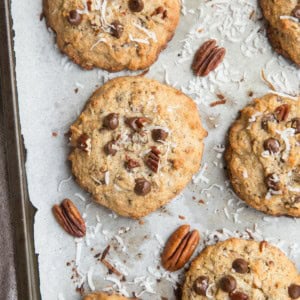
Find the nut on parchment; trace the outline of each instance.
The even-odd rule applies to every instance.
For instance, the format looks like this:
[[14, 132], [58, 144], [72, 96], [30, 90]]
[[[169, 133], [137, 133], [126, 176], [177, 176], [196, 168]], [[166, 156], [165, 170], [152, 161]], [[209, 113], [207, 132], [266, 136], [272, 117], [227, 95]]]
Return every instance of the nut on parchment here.
[[194, 252], [200, 240], [200, 236], [197, 230], [190, 231], [190, 225], [185, 224], [181, 226], [170, 236], [162, 253], [161, 258], [162, 264], [164, 268], [170, 271], [176, 271], [180, 269], [187, 263]]
[[226, 52], [225, 48], [219, 48], [217, 45], [216, 40], [211, 39], [205, 42], [198, 50], [195, 55], [192, 67], [193, 70], [195, 75], [204, 77], [205, 76], [206, 76], [212, 71], [216, 69], [218, 65], [222, 62]]
[[60, 205], [54, 205], [52, 210], [55, 217], [58, 222], [63, 228], [66, 232], [75, 237], [81, 237], [85, 236], [86, 232], [86, 226], [84, 221], [80, 213], [76, 207], [70, 199], [64, 199]]

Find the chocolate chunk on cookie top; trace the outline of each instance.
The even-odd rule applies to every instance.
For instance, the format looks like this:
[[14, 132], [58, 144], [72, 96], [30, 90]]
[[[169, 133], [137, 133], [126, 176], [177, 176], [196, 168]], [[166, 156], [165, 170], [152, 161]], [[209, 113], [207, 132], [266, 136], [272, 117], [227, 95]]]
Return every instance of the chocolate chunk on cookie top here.
[[199, 169], [203, 148], [203, 142], [206, 132], [202, 127], [195, 102], [179, 91], [156, 81], [140, 77], [119, 77], [108, 82], [95, 92], [77, 120], [70, 128], [72, 151], [69, 157], [72, 164], [72, 171], [79, 184], [92, 195], [95, 201], [102, 205], [111, 209], [121, 215], [134, 218], [139, 218], [152, 212], [164, 205], [177, 195], [188, 183], [195, 172]]
[[268, 23], [268, 37], [275, 51], [292, 60], [300, 67], [300, 4], [299, 0], [278, 0], [274, 1], [270, 0], [259, 0], [264, 16]]
[[261, 242], [232, 238], [227, 240], [205, 248], [198, 257], [195, 258], [186, 274], [182, 292], [182, 300], [206, 300], [210, 299], [219, 300], [256, 300], [261, 299], [280, 300], [300, 299], [300, 275], [295, 266], [280, 250], [264, 241]]
[[59, 49], [66, 54], [76, 63], [86, 69], [91, 69], [94, 67], [105, 69], [109, 71], [119, 71], [124, 69], [135, 70], [146, 69], [156, 61], [161, 50], [165, 48], [168, 42], [173, 36], [179, 20], [180, 12], [180, 0], [99, 0], [44, 0], [44, 13], [48, 26], [53, 29]]
[[230, 130], [229, 137], [229, 144], [226, 153], [226, 157], [229, 176], [234, 190], [240, 198], [256, 209], [272, 215], [287, 215], [296, 217], [300, 217], [300, 134], [299, 126], [300, 114], [300, 97], [284, 97], [273, 94], [269, 94], [259, 99], [255, 99], [252, 104], [243, 109], [238, 119], [233, 124]]

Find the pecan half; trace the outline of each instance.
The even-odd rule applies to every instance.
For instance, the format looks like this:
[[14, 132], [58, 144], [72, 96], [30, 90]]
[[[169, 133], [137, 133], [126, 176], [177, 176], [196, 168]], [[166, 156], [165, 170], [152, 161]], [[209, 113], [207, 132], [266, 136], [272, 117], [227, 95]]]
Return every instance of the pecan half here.
[[279, 122], [284, 121], [286, 121], [288, 117], [290, 110], [290, 106], [287, 104], [283, 104], [279, 106], [275, 109], [275, 114], [276, 118]]
[[200, 238], [199, 232], [196, 230], [190, 231], [190, 225], [185, 224], [181, 226], [170, 236], [162, 253], [161, 258], [162, 264], [164, 268], [170, 271], [176, 271], [180, 269], [187, 263], [194, 252], [199, 242]]
[[206, 76], [212, 71], [216, 69], [218, 65], [222, 62], [226, 52], [225, 48], [219, 48], [216, 43], [216, 40], [208, 40], [199, 48], [195, 55], [192, 67], [193, 70], [195, 75], [200, 76]]
[[150, 153], [146, 155], [145, 162], [145, 163], [152, 171], [156, 173], [158, 171], [158, 167], [160, 159], [159, 157], [160, 153], [160, 152], [156, 147], [152, 147]]
[[86, 232], [86, 226], [82, 217], [80, 213], [76, 207], [71, 200], [67, 199], [64, 199], [60, 205], [54, 205], [52, 210], [55, 217], [58, 222], [63, 228], [66, 232], [75, 237], [81, 237], [85, 236]]

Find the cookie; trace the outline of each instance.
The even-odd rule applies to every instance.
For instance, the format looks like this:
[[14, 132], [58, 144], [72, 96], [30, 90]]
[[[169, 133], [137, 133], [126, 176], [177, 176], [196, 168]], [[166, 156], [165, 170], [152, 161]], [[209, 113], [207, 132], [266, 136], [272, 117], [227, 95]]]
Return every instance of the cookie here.
[[300, 299], [300, 276], [294, 264], [277, 248], [264, 241], [260, 242], [232, 238], [208, 247], [204, 249], [197, 258], [193, 261], [189, 270], [186, 275], [183, 291], [182, 300], [201, 300], [207, 299], [222, 300], [226, 299], [235, 300], [277, 300]]
[[[97, 292], [95, 293], [89, 294], [84, 297], [83, 300], [123, 300], [130, 299], [116, 294], [110, 294], [101, 292]], [[129, 298], [132, 299], [134, 298]]]
[[146, 69], [155, 62], [161, 50], [165, 48], [168, 42], [172, 37], [178, 23], [180, 14], [180, 4], [179, 0], [155, 0], [151, 1], [141, 0], [93, 0], [89, 1], [81, 0], [44, 0], [44, 14], [47, 20], [47, 24], [56, 34], [57, 45], [62, 52], [66, 54], [76, 63], [86, 69], [91, 69], [94, 67], [105, 69], [109, 71], [119, 71], [125, 69], [133, 70]]
[[295, 217], [300, 217], [300, 97], [291, 98], [287, 97], [282, 97], [275, 94], [269, 94], [259, 99], [255, 99], [251, 104], [242, 110], [239, 117], [233, 124], [229, 133], [229, 144], [225, 155], [229, 176], [234, 190], [238, 196], [248, 204], [256, 209], [272, 215], [287, 215]]
[[199, 169], [203, 148], [203, 139], [206, 135], [206, 131], [202, 128], [196, 104], [189, 98], [181, 92], [173, 88], [142, 77], [121, 77], [110, 81], [95, 92], [76, 122], [70, 127], [71, 143], [73, 150], [69, 157], [72, 163], [72, 171], [79, 184], [92, 195], [95, 201], [102, 205], [111, 209], [121, 215], [134, 218], [138, 218], [146, 215], [164, 205], [177, 195], [188, 183], [195, 172]]
[[300, 0], [278, 0], [274, 1], [270, 0], [260, 0], [260, 3], [264, 16], [268, 23], [268, 29], [267, 31], [269, 39], [274, 49], [279, 53], [295, 62], [300, 67]]

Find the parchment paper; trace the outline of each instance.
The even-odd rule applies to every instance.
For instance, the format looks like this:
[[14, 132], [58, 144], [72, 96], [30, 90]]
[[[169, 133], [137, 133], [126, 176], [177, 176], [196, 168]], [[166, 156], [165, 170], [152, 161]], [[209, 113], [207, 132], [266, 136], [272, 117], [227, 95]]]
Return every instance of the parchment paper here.
[[[188, 223], [200, 231], [202, 238], [198, 251], [207, 243], [213, 243], [214, 239], [224, 239], [231, 236], [253, 237], [257, 239], [265, 239], [277, 245], [300, 266], [300, 238], [299, 234], [300, 220], [289, 218], [272, 218], [247, 207], [232, 192], [224, 170], [223, 153], [227, 130], [241, 108], [251, 101], [250, 95], [261, 96], [270, 90], [259, 74], [262, 69], [278, 91], [294, 95], [299, 93], [300, 72], [289, 62], [273, 52], [265, 35], [265, 28], [256, 0], [214, 0], [210, 1], [186, 0], [183, 7], [181, 21], [175, 37], [146, 76], [173, 85], [189, 95], [197, 102], [203, 122], [210, 134], [206, 139], [202, 168], [192, 184], [178, 197], [163, 209], [143, 219], [144, 224], [119, 217], [107, 210], [92, 203], [90, 197], [79, 188], [71, 177], [67, 156], [69, 149], [64, 133], [76, 118], [94, 89], [109, 79], [119, 75], [97, 70], [85, 71], [76, 66], [60, 53], [54, 44], [53, 35], [39, 19], [42, 10], [41, 1], [22, 1], [12, 0], [12, 13], [14, 24], [18, 91], [22, 129], [28, 154], [26, 166], [31, 201], [38, 210], [35, 219], [35, 250], [38, 255], [42, 298], [46, 300], [63, 299], [81, 299], [75, 289], [83, 283], [85, 292], [103, 289], [119, 291], [130, 296], [132, 291], [143, 299], [159, 299], [163, 296], [174, 300], [173, 287], [184, 270], [170, 274], [159, 267], [159, 256], [162, 246], [171, 232], [180, 224]], [[68, 236], [56, 223], [51, 212], [52, 206], [67, 197], [72, 199], [84, 215], [88, 226], [88, 236], [80, 241]], [[205, 79], [193, 77], [190, 67], [194, 52], [205, 40], [214, 38], [228, 50], [224, 62]], [[94, 256], [103, 250], [109, 243], [112, 247], [107, 258], [126, 277], [126, 281], [121, 281], [117, 276], [108, 274], [106, 269]], [[227, 100], [225, 105], [210, 107], [210, 103], [217, 100], [217, 94], [223, 94]], [[215, 231], [223, 228], [223, 233]], [[201, 198], [205, 204], [198, 203]], [[73, 92], [78, 87], [78, 93]]]

